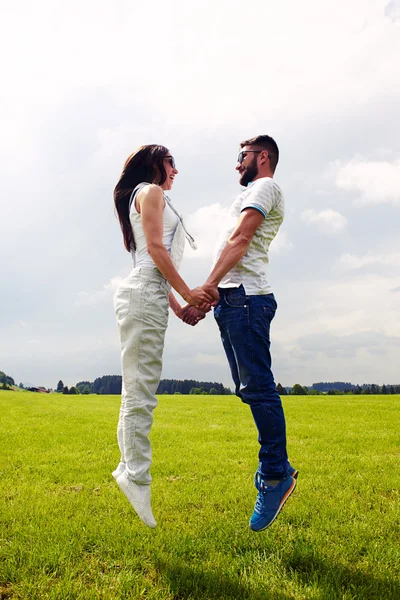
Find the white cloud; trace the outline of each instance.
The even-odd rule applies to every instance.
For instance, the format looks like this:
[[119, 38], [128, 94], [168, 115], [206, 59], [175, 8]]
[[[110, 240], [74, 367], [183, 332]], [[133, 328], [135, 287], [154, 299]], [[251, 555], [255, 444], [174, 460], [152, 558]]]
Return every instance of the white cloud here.
[[301, 215], [302, 220], [322, 233], [333, 234], [339, 233], [344, 230], [347, 224], [347, 218], [338, 212], [331, 209], [327, 209], [319, 212], [312, 210], [304, 211]]
[[202, 259], [206, 258], [211, 261], [217, 241], [222, 229], [226, 228], [230, 219], [233, 226], [235, 221], [230, 218], [228, 214], [230, 208], [217, 203], [205, 206], [190, 214], [185, 220], [188, 230], [194, 238], [198, 247], [195, 252], [190, 250], [186, 244], [185, 256], [188, 258]]
[[400, 0], [391, 0], [387, 5], [385, 8], [385, 15], [394, 21], [399, 21], [400, 19]]
[[270, 254], [280, 254], [288, 251], [292, 249], [293, 243], [289, 240], [286, 232], [280, 229], [277, 235], [271, 243], [270, 248]]
[[344, 165], [337, 163], [336, 184], [339, 189], [353, 191], [359, 193], [359, 200], [363, 203], [387, 203], [400, 204], [400, 160], [388, 161], [371, 161], [355, 158]]
[[348, 253], [342, 255], [339, 259], [339, 264], [349, 270], [354, 270], [373, 265], [378, 266], [386, 265], [387, 266], [393, 266], [397, 267], [400, 266], [400, 252], [384, 255], [367, 254], [363, 256], [358, 256]]
[[396, 295], [388, 293], [400, 283], [397, 274], [391, 277], [378, 274], [356, 275], [352, 273], [338, 281], [326, 281], [306, 284], [308, 289], [307, 301], [302, 309], [302, 321], [293, 325], [293, 329], [287, 335], [288, 340], [315, 334], [348, 335], [371, 330], [371, 322], [375, 331], [391, 336], [400, 336], [400, 308]]
[[89, 306], [93, 306], [99, 303], [109, 299], [111, 295], [115, 292], [117, 288], [122, 282], [124, 278], [120, 276], [114, 276], [109, 282], [105, 284], [101, 290], [93, 290], [88, 292], [83, 290], [77, 293], [78, 297], [74, 304], [78, 307]]

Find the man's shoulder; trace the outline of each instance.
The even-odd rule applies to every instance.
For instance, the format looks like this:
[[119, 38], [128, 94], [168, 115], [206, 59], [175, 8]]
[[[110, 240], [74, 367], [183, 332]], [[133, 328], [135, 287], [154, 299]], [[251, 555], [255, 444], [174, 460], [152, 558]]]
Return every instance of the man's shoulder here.
[[264, 177], [256, 180], [246, 188], [243, 193], [239, 196], [242, 209], [253, 204], [260, 205], [269, 210], [280, 205], [283, 205], [284, 201], [282, 191], [278, 184], [270, 177]]
[[282, 194], [281, 188], [276, 181], [276, 180], [270, 177], [263, 177], [254, 181], [250, 186], [250, 191], [252, 187], [254, 191], [269, 190], [273, 190], [278, 193]]

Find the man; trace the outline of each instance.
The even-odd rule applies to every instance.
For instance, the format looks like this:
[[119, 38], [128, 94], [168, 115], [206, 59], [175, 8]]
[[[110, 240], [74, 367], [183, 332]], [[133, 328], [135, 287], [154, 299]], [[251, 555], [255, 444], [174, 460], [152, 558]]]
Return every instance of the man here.
[[[214, 316], [217, 322], [235, 385], [235, 393], [250, 406], [258, 432], [259, 450], [259, 466], [255, 476], [255, 483], [258, 493], [253, 514], [250, 519], [250, 528], [256, 532], [265, 529], [274, 521], [290, 494], [294, 491], [298, 472], [289, 463], [286, 450], [286, 426], [281, 400], [277, 392], [271, 368], [270, 341], [270, 324], [275, 314], [277, 304], [267, 279], [268, 251], [269, 245], [276, 235], [284, 217], [284, 200], [281, 190], [273, 179], [279, 156], [277, 144], [270, 136], [261, 135], [242, 142], [236, 168], [240, 175], [240, 184], [247, 187], [236, 199], [230, 209], [231, 222], [220, 238], [211, 272], [203, 288], [219, 301], [214, 310]], [[187, 308], [182, 320], [193, 325], [206, 316], [196, 309]]]

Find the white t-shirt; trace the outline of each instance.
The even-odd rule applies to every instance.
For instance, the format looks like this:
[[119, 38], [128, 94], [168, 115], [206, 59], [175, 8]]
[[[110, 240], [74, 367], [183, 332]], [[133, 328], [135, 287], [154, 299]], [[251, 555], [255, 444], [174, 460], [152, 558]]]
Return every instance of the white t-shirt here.
[[284, 199], [281, 189], [271, 177], [265, 177], [256, 180], [247, 187], [234, 201], [229, 212], [229, 220], [218, 241], [214, 255], [213, 268], [235, 227], [241, 212], [247, 208], [253, 208], [260, 211], [264, 216], [264, 220], [257, 229], [246, 253], [242, 258], [220, 282], [219, 287], [226, 288], [239, 286], [243, 284], [247, 295], [261, 295], [273, 293], [267, 279], [268, 251], [271, 242], [275, 237], [284, 218]]

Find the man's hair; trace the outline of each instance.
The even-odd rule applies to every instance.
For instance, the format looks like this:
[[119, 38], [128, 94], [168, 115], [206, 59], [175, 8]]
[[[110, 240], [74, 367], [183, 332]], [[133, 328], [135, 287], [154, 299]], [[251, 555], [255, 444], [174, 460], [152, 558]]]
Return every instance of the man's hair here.
[[245, 146], [256, 146], [260, 149], [267, 150], [269, 155], [271, 168], [272, 172], [274, 172], [278, 163], [279, 159], [279, 150], [277, 145], [274, 139], [267, 135], [260, 135], [241, 142], [240, 147], [242, 148]]

